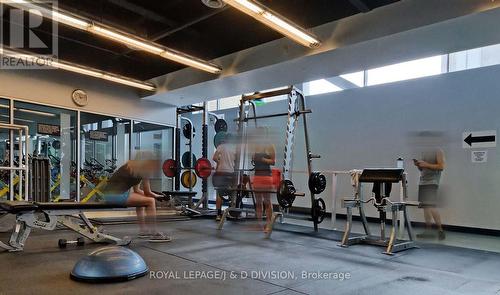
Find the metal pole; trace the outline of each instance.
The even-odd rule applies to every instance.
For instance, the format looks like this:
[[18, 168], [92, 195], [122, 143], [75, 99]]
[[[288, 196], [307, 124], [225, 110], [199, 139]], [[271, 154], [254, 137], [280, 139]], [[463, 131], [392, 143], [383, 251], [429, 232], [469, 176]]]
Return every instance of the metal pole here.
[[[318, 158], [318, 156], [312, 154], [308, 132], [307, 115], [306, 113], [303, 113], [303, 124], [304, 130], [305, 144], [307, 160], [307, 170], [310, 176], [312, 172], [312, 158]], [[318, 232], [318, 225], [316, 221], [314, 210], [313, 211], [315, 200], [315, 196], [311, 191], [311, 208], [314, 225], [314, 230]], [[306, 104], [304, 95], [298, 91], [294, 90], [299, 96], [301, 107], [301, 111], [306, 111]]]
[[[181, 121], [181, 117], [178, 112], [177, 115], [176, 121], [175, 138], [175, 146], [174, 157], [177, 164], [177, 166], [179, 166], [180, 156], [180, 140], [181, 134], [180, 136], [181, 130], [180, 131]], [[179, 172], [177, 172], [174, 178], [174, 187], [175, 191], [179, 191], [180, 189], [180, 183]]]
[[[18, 155], [19, 159], [18, 167], [19, 169], [23, 169], [23, 165], [24, 157], [22, 146], [22, 129], [20, 129], [18, 130], [18, 134], [19, 140], [18, 145], [19, 153], [18, 151], [19, 157]], [[19, 195], [22, 199], [23, 193], [23, 170], [19, 170], [19, 183], [18, 181], [19, 189]]]
[[[14, 154], [13, 156], [14, 148], [14, 140], [13, 142], [14, 136], [13, 129], [9, 129], [9, 165], [10, 167], [14, 167], [13, 162], [14, 164]], [[14, 199], [13, 176], [12, 169], [9, 173], [9, 197], [10, 201], [13, 201]], [[14, 101], [10, 99], [10, 123], [14, 125]]]
[[[202, 115], [203, 113], [202, 132], [202, 157], [204, 158], [208, 158], [208, 105], [206, 101], [203, 104], [203, 110]], [[204, 209], [208, 209], [208, 182], [206, 177], [202, 181], [202, 195], [204, 201], [203, 203]]]
[[75, 132], [76, 132], [76, 145], [77, 149], [76, 154], [77, 152], [76, 159], [76, 177], [75, 181], [76, 185], [76, 201], [79, 202], [81, 201], [81, 195], [80, 197], [81, 192], [80, 185], [80, 178], [81, 156], [81, 136], [80, 132], [81, 128], [81, 112], [77, 110], [77, 124]]
[[29, 196], [28, 195], [30, 170], [29, 169], [29, 148], [30, 144], [29, 135], [29, 127], [25, 126], [25, 151], [24, 155], [25, 161], [25, 176], [26, 178], [24, 183], [25, 189], [24, 187], [25, 197], [25, 201], [28, 201]]

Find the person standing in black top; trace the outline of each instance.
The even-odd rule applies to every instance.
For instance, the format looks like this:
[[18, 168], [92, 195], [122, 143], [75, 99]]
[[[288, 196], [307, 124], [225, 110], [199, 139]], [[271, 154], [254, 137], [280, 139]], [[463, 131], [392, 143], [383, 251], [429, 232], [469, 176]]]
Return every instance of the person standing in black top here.
[[267, 233], [270, 229], [271, 223], [271, 219], [273, 211], [271, 200], [271, 194], [270, 192], [275, 190], [272, 174], [271, 166], [275, 165], [276, 159], [276, 153], [275, 146], [271, 143], [268, 128], [261, 127], [256, 129], [253, 145], [253, 154], [252, 159], [255, 169], [252, 185], [255, 192], [255, 206], [257, 221], [261, 223], [263, 211], [263, 205], [266, 212], [266, 225], [263, 230]]

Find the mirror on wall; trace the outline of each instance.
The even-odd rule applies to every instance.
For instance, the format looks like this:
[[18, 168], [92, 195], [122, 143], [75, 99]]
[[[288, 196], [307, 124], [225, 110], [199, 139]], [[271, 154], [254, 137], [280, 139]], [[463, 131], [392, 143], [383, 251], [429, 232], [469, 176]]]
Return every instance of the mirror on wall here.
[[16, 101], [14, 104], [14, 124], [29, 126], [30, 144], [30, 156], [35, 157], [48, 158], [50, 167], [50, 193], [47, 201], [76, 200], [76, 187], [77, 183], [76, 178], [76, 134], [77, 112], [64, 109], [22, 102]]
[[102, 196], [100, 190], [106, 183], [115, 170], [129, 160], [130, 148], [130, 120], [108, 116], [81, 112], [80, 119], [80, 200], [86, 202], [90, 200], [95, 201], [101, 200]]
[[[162, 162], [173, 157], [173, 135], [174, 131], [172, 127], [136, 121], [134, 121], [132, 137], [132, 158], [139, 151], [152, 151], [158, 159]], [[161, 192], [161, 191], [172, 190], [172, 184], [171, 179], [166, 178], [161, 171], [159, 171], [151, 180], [152, 190]]]

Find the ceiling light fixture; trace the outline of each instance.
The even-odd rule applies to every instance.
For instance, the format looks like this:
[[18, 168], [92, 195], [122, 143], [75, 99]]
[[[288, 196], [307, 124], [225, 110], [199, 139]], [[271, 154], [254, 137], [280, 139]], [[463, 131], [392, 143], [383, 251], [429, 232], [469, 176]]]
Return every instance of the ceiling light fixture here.
[[312, 48], [319, 47], [321, 43], [318, 38], [317, 38], [311, 33], [269, 9], [256, 1], [250, 0], [224, 0], [225, 3], [245, 13], [268, 26], [295, 41], [305, 46]]
[[[150, 83], [144, 82], [129, 78], [98, 70], [67, 62], [59, 60], [60, 61], [54, 61], [48, 62], [47, 66], [76, 73], [94, 77], [110, 81], [117, 83], [134, 87], [150, 91], [155, 91], [156, 87]], [[39, 60], [37, 56], [25, 53], [22, 53], [2, 48], [0, 48], [0, 55], [2, 55], [22, 60], [33, 61]]]
[[136, 49], [145, 51], [182, 64], [215, 74], [221, 73], [222, 69], [217, 65], [212, 63], [178, 51], [174, 50], [153, 42], [148, 41], [133, 35], [122, 32], [117, 29], [102, 25], [90, 20], [88, 20], [83, 17], [77, 16], [61, 10], [52, 10], [48, 8], [34, 4], [30, 1], [22, 0], [0, 0], [0, 2], [14, 7], [26, 10], [31, 13], [40, 13], [45, 17], [49, 18], [57, 22], [98, 35]]

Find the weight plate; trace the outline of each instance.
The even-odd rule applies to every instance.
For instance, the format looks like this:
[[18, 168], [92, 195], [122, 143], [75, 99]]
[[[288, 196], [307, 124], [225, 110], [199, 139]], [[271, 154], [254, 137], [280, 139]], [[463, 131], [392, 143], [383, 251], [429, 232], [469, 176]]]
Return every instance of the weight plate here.
[[216, 133], [214, 137], [214, 145], [216, 148], [226, 139], [227, 133], [223, 131]]
[[312, 207], [313, 213], [312, 211], [313, 216], [312, 216], [314, 221], [316, 224], [320, 224], [324, 219], [326, 216], [326, 205], [323, 199], [321, 198], [319, 198], [314, 201], [313, 209]]
[[223, 132], [227, 132], [228, 128], [227, 122], [223, 119], [217, 119], [215, 123], [215, 129], [216, 133]]
[[58, 140], [54, 140], [52, 143], [52, 147], [57, 150], [59, 150], [61, 147], [61, 142]]
[[196, 185], [197, 181], [197, 178], [195, 173], [191, 173], [188, 171], [184, 171], [181, 176], [181, 185], [182, 183], [183, 187], [188, 188], [186, 189], [192, 188]]
[[319, 172], [312, 172], [310, 176], [308, 181], [308, 185], [310, 190], [313, 194], [320, 194], [326, 189], [327, 181], [325, 176]]
[[295, 199], [295, 196], [296, 190], [291, 180], [282, 180], [280, 184], [279, 189], [277, 196], [278, 202], [282, 208], [286, 209], [291, 207]]
[[163, 172], [166, 177], [175, 177], [176, 175], [177, 168], [177, 164], [175, 160], [171, 159], [167, 159], [169, 160], [164, 161], [162, 168]]
[[[181, 160], [182, 166], [185, 168], [193, 167], [193, 166], [196, 162], [197, 158], [196, 157], [193, 153], [191, 153], [188, 151], [187, 151], [182, 155]], [[192, 156], [192, 161], [193, 162], [189, 163], [189, 157], [190, 153]]]
[[[182, 132], [185, 138], [190, 139], [191, 137], [191, 125], [190, 123], [187, 123], [183, 126], [182, 131]], [[193, 137], [195, 137], [196, 131], [196, 130], [193, 126]]]
[[211, 163], [208, 159], [204, 158], [201, 158], [197, 160], [195, 166], [195, 172], [197, 176], [203, 179], [205, 179], [209, 177], [211, 175], [212, 171], [212, 167]]

